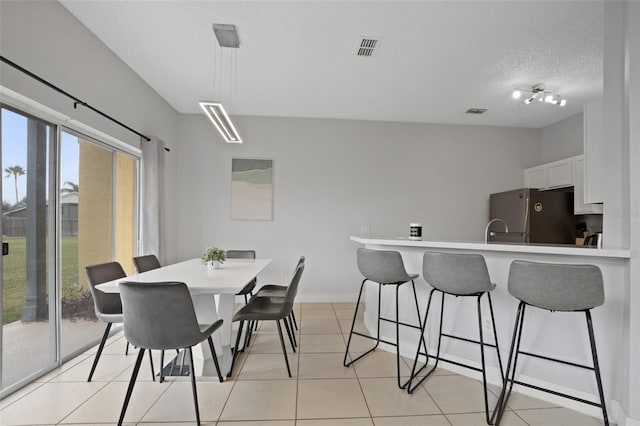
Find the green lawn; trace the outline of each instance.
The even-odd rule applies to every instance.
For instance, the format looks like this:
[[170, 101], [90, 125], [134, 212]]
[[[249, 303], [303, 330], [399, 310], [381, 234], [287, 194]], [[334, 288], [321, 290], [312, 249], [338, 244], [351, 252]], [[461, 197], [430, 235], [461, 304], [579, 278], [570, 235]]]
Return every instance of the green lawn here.
[[[3, 323], [6, 324], [20, 319], [26, 288], [26, 237], [3, 237], [3, 241], [10, 244], [10, 255], [3, 258]], [[62, 237], [62, 269], [61, 274], [63, 299], [72, 299], [82, 297], [88, 297], [77, 286], [78, 276], [78, 237]]]

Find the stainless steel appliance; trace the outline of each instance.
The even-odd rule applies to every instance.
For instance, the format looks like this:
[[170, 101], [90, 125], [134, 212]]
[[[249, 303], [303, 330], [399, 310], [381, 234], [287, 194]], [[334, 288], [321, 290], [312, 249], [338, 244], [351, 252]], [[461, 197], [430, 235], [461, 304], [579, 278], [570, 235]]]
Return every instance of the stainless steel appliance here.
[[493, 223], [488, 230], [488, 242], [538, 243], [547, 244], [575, 244], [575, 225], [573, 213], [573, 192], [540, 191], [535, 189], [519, 189], [490, 195], [490, 220], [500, 219], [508, 225], [508, 232], [504, 232], [505, 226], [500, 223]]

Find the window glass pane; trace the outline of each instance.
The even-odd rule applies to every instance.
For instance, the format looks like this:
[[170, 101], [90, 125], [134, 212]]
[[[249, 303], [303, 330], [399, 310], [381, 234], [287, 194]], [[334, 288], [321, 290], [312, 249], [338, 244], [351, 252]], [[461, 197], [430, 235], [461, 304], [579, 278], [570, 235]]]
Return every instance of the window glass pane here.
[[96, 319], [93, 302], [84, 268], [89, 265], [112, 261], [113, 152], [110, 150], [66, 132], [62, 132], [60, 156], [61, 206], [61, 277], [62, 311], [61, 340], [63, 357], [100, 338], [106, 325]]
[[115, 208], [115, 254], [114, 259], [120, 263], [128, 275], [135, 273], [135, 268], [133, 262], [133, 258], [135, 251], [136, 213], [136, 160], [132, 157], [119, 152], [115, 155], [116, 169]]
[[2, 370], [0, 391], [21, 381], [33, 374], [55, 365], [56, 355], [54, 340], [54, 313], [50, 309], [49, 296], [54, 293], [48, 288], [50, 284], [47, 257], [49, 217], [48, 212], [49, 145], [52, 137], [53, 126], [37, 119], [2, 108], [1, 115], [2, 149], [2, 169], [3, 173], [2, 192], [3, 210], [2, 241], [9, 244], [9, 254], [2, 258]]

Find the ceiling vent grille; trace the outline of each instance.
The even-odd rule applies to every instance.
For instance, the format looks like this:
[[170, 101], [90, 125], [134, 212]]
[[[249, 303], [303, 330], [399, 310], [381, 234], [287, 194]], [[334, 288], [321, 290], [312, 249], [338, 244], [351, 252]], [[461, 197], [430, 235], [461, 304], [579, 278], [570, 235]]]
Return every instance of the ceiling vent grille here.
[[470, 108], [465, 112], [468, 114], [482, 114], [486, 112], [488, 110], [485, 108]]
[[357, 49], [356, 56], [361, 57], [370, 57], [374, 55], [378, 46], [379, 46], [381, 39], [372, 37], [361, 37]]

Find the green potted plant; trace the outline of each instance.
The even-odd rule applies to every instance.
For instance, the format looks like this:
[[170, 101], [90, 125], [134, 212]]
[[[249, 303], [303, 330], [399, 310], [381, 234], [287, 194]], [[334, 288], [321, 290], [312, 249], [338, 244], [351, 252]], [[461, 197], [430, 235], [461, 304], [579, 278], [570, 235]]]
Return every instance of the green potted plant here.
[[207, 265], [208, 269], [218, 269], [222, 263], [226, 260], [226, 253], [223, 249], [216, 247], [210, 247], [205, 249], [201, 257], [202, 263]]

